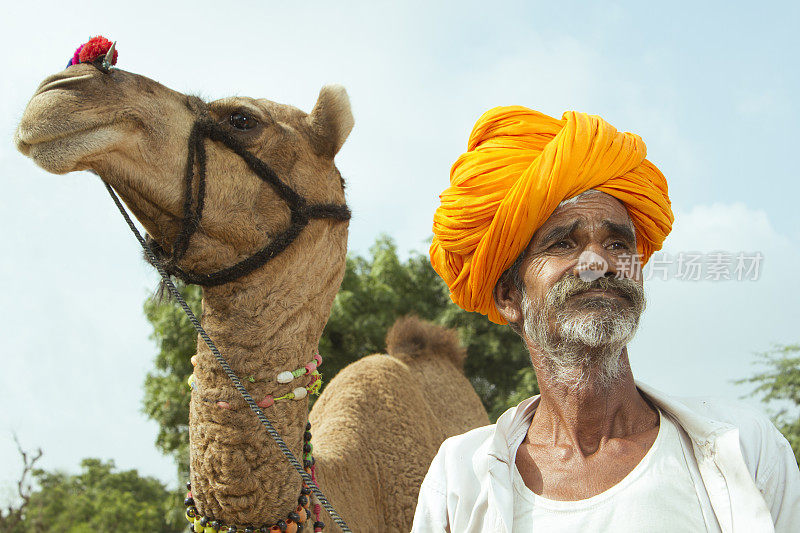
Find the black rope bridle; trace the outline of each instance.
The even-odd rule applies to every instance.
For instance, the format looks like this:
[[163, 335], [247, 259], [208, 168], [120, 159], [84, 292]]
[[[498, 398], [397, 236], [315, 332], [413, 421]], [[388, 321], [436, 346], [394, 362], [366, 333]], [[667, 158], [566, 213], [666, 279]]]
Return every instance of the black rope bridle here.
[[[280, 435], [243, 385], [241, 380], [215, 345], [173, 283], [169, 275], [173, 275], [186, 282], [207, 286], [214, 286], [229, 282], [253, 271], [287, 248], [313, 218], [328, 218], [341, 221], [349, 220], [350, 212], [346, 205], [326, 204], [309, 205], [303, 197], [281, 180], [266, 163], [252, 154], [236, 139], [207, 117], [196, 120], [189, 137], [189, 150], [185, 175], [184, 212], [180, 233], [173, 245], [167, 266], [161, 260], [168, 255], [156, 241], [149, 237], [142, 237], [111, 186], [103, 180], [108, 191], [135, 236], [142, 246], [147, 259], [158, 271], [162, 278], [162, 282], [181, 307], [226, 374], [288, 461], [311, 490], [336, 524], [346, 533], [351, 533], [350, 529], [288, 447]], [[255, 254], [231, 266], [210, 274], [199, 274], [185, 271], [177, 267], [176, 263], [187, 251], [190, 239], [199, 227], [205, 196], [206, 159], [205, 138], [222, 143], [242, 158], [261, 179], [270, 184], [277, 194], [286, 201], [291, 211], [291, 225]], [[198, 168], [197, 198], [193, 201], [193, 187], [195, 162]]]
[[[148, 241], [155, 255], [165, 261], [168, 273], [188, 283], [209, 287], [227, 283], [252, 272], [283, 251], [296, 239], [311, 219], [332, 219], [345, 222], [351, 218], [350, 210], [346, 205], [332, 204], [309, 204], [306, 199], [279, 178], [269, 165], [248, 151], [241, 142], [208, 117], [202, 117], [195, 122], [189, 135], [187, 161], [185, 175], [183, 214], [180, 231], [172, 246], [172, 253], [168, 254], [159, 243], [148, 236]], [[290, 226], [271, 239], [269, 243], [252, 255], [230, 266], [209, 274], [201, 274], [184, 270], [177, 266], [178, 261], [186, 254], [191, 237], [199, 227], [205, 200], [206, 184], [206, 158], [205, 139], [222, 143], [244, 160], [252, 171], [262, 180], [271, 186], [278, 196], [286, 202], [291, 212]], [[197, 193], [195, 199], [193, 193], [195, 174], [197, 178]]]

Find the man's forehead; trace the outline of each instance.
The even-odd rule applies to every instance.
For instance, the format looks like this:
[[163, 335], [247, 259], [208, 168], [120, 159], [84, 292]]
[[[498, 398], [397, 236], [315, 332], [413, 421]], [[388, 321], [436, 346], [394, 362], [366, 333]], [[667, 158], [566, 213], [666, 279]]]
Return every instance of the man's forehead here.
[[591, 221], [600, 223], [609, 222], [628, 226], [633, 229], [633, 223], [624, 204], [609, 194], [599, 191], [591, 190], [561, 203], [544, 223], [534, 234], [534, 240], [556, 226], [580, 226]]

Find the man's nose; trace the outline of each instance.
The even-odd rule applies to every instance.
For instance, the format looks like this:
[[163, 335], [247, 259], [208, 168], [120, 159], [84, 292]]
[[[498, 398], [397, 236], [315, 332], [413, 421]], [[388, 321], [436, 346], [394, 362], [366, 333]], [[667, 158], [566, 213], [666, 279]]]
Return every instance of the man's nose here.
[[611, 259], [602, 247], [598, 246], [588, 245], [580, 254], [573, 268], [573, 274], [584, 281], [589, 282], [593, 281], [602, 277], [617, 277], [617, 266], [612, 257]]

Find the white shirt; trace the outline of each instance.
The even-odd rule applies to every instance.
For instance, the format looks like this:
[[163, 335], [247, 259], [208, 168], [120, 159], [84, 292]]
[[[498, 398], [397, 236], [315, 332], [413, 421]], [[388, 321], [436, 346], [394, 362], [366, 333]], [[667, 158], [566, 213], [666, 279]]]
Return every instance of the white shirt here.
[[[723, 533], [800, 532], [800, 472], [789, 444], [766, 417], [751, 408], [736, 403], [711, 400], [675, 400], [638, 382], [639, 391], [667, 416], [671, 417], [688, 437], [697, 468], [698, 484], [704, 487], [713, 516]], [[515, 503], [513, 481], [514, 459], [519, 443], [510, 430], [528, 415], [535, 397], [503, 413], [495, 425], [486, 426], [446, 440], [435, 457], [421, 487], [412, 533], [512, 533], [515, 525]]]
[[[648, 532], [669, 533], [707, 531], [720, 531], [704, 487], [693, 478], [691, 466], [698, 469], [687, 436], [688, 454], [684, 448], [681, 434], [686, 434], [659, 409], [660, 423], [656, 439], [638, 465], [619, 483], [597, 495], [577, 501], [556, 501], [537, 495], [526, 486], [516, 466], [512, 467], [512, 482], [515, 498], [513, 533], [529, 533], [536, 530], [551, 533], [595, 532], [634, 533]], [[511, 435], [520, 435], [513, 441], [519, 446], [527, 432], [533, 412], [531, 408], [531, 417], [526, 416], [518, 429], [512, 429]]]

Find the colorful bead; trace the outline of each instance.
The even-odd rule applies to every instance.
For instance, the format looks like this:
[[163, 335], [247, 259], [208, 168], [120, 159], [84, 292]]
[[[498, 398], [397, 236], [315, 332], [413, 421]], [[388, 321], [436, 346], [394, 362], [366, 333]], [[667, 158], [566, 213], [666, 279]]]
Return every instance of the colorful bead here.
[[197, 364], [197, 356], [195, 353], [190, 359], [191, 364], [194, 366], [198, 365]]
[[298, 529], [298, 524], [291, 519], [286, 520], [286, 527], [285, 532], [288, 533], [297, 533]]
[[265, 408], [270, 407], [274, 404], [275, 400], [272, 395], [267, 395], [265, 398], [260, 401], [257, 405], [260, 407]]
[[309, 374], [315, 371], [321, 364], [321, 356], [317, 353], [315, 353], [314, 358], [311, 362], [307, 363], [302, 367], [291, 371], [282, 371], [277, 375], [276, 379], [279, 383], [286, 384], [301, 376]]
[[305, 398], [308, 392], [306, 388], [302, 387], [297, 387], [299, 388], [294, 389], [293, 393], [294, 395], [294, 399], [300, 399]]
[[226, 401], [219, 401], [215, 403], [217, 404], [217, 406], [223, 409], [230, 409], [230, 403]]

